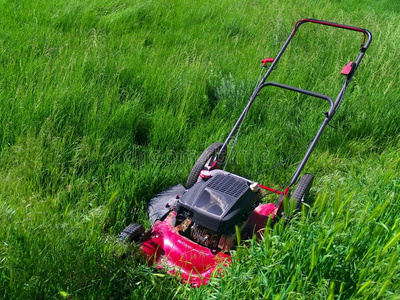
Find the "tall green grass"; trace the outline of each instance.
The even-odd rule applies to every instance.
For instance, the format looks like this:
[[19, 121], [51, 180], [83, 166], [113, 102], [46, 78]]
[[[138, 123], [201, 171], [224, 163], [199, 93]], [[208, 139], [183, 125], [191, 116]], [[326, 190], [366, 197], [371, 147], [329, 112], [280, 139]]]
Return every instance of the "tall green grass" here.
[[[334, 299], [397, 298], [400, 290], [399, 205], [399, 74], [398, 70], [399, 4], [395, 1], [285, 1], [204, 1], [65, 1], [45, 1], [0, 1], [0, 42], [0, 298], [10, 299], [73, 298], [209, 298]], [[305, 170], [316, 175], [310, 207], [287, 225], [280, 223], [266, 232], [261, 243], [253, 242], [234, 253], [232, 267], [222, 279], [214, 278], [209, 286], [192, 289], [132, 258], [118, 260], [115, 236], [132, 221], [149, 225], [146, 211], [147, 201], [158, 192], [185, 180], [195, 160], [210, 143], [224, 139], [250, 96], [258, 75], [261, 59], [275, 56], [299, 18], [316, 18], [368, 28], [375, 37], [351, 84], [340, 109], [322, 137]], [[227, 169], [249, 176], [279, 161], [308, 142], [323, 118], [324, 104], [309, 98], [271, 88], [262, 92], [249, 113]], [[280, 62], [271, 79], [335, 96], [342, 82], [340, 69], [356, 56], [361, 39], [361, 35], [305, 24], [300, 30]], [[297, 156], [284, 167], [253, 178], [278, 188], [291, 175]]]

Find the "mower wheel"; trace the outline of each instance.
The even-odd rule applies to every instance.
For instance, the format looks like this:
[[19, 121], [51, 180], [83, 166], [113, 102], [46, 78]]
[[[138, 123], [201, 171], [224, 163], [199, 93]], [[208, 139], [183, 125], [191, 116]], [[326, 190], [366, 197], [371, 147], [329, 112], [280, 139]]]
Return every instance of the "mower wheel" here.
[[[194, 165], [188, 177], [185, 187], [188, 189], [192, 187], [197, 181], [199, 174], [202, 170], [207, 170], [211, 167], [215, 160], [217, 155], [223, 144], [219, 142], [214, 142], [214, 143], [204, 150], [204, 151], [198, 159]], [[225, 154], [218, 158], [218, 164], [222, 164], [225, 159]]]
[[132, 223], [126, 227], [118, 237], [117, 240], [121, 242], [129, 243], [133, 242], [137, 244], [141, 242], [141, 238], [145, 231], [145, 229], [142, 225], [134, 223]]
[[308, 193], [312, 185], [314, 177], [312, 174], [307, 173], [302, 176], [302, 177], [296, 187], [290, 199], [290, 203], [294, 202], [294, 208], [299, 209], [301, 205], [301, 203], [306, 202]]

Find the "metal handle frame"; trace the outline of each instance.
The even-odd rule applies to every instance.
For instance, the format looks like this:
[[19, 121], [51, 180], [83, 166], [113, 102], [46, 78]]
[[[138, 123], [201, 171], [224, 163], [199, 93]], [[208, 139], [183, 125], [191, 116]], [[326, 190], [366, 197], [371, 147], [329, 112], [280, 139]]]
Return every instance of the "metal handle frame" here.
[[[248, 103], [225, 141], [218, 154], [219, 157], [226, 150], [227, 146], [243, 121], [247, 113], [258, 94], [264, 87], [273, 86], [312, 96], [318, 98], [328, 101], [330, 105], [330, 109], [326, 114], [326, 116], [299, 165], [293, 175], [289, 185], [285, 190], [285, 194], [287, 194], [291, 186], [295, 184], [306, 163], [317, 143], [324, 129], [334, 115], [341, 103], [346, 89], [359, 65], [372, 40], [372, 36], [371, 32], [365, 29], [352, 26], [313, 19], [301, 19], [296, 24], [288, 38], [268, 69], [257, 87], [252, 94]], [[303, 23], [312, 23], [344, 29], [354, 31], [358, 31], [364, 33], [364, 39], [360, 49], [360, 52], [352, 68], [351, 72], [347, 75], [342, 87], [335, 101], [334, 101], [328, 96], [276, 82], [266, 82], [266, 81], [280, 59], [287, 47], [299, 28]]]

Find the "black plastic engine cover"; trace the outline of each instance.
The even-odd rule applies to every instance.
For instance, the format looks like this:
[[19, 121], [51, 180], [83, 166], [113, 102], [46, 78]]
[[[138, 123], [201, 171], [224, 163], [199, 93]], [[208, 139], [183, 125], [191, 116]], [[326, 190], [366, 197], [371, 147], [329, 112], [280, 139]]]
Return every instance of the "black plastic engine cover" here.
[[201, 181], [197, 183], [185, 193], [181, 197], [178, 201], [176, 209], [179, 214], [189, 210], [192, 214], [192, 222], [219, 233], [232, 234], [235, 229], [235, 225], [239, 224], [247, 218], [254, 208], [254, 205], [258, 200], [257, 194], [250, 189], [250, 182], [228, 173], [226, 174], [218, 174], [212, 177], [206, 182]]

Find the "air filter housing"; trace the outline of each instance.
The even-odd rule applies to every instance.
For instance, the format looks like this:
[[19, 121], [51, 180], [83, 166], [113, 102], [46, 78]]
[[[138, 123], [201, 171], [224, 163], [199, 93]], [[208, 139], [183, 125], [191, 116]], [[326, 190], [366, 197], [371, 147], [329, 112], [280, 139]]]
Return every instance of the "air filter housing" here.
[[235, 230], [234, 226], [240, 224], [246, 220], [258, 201], [258, 196], [250, 188], [251, 182], [229, 173], [218, 174], [212, 177], [207, 182], [199, 181], [185, 193], [181, 197], [178, 201], [176, 208], [178, 214], [185, 215], [190, 214], [193, 222], [216, 232], [227, 234], [232, 234]]

